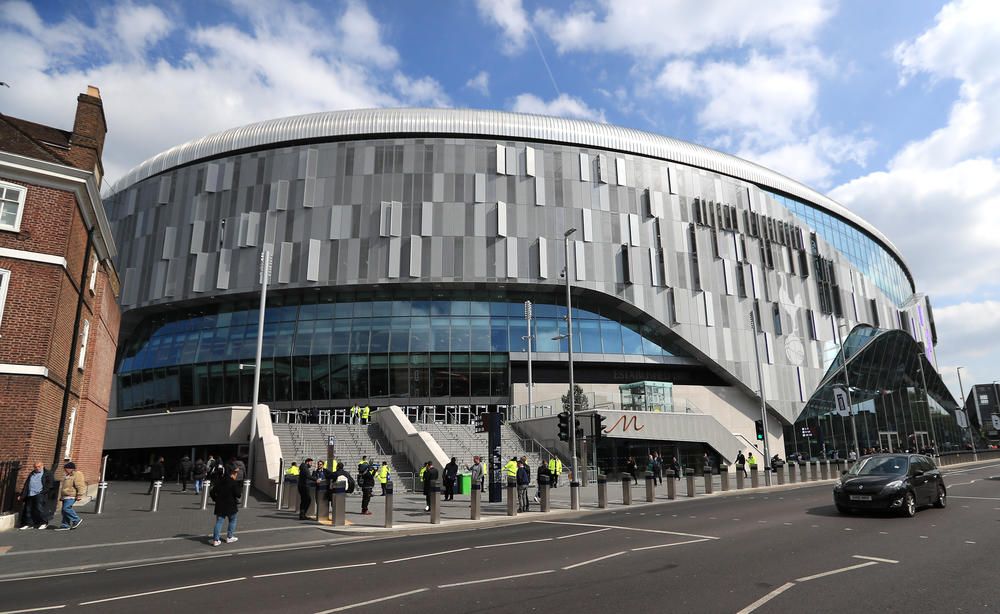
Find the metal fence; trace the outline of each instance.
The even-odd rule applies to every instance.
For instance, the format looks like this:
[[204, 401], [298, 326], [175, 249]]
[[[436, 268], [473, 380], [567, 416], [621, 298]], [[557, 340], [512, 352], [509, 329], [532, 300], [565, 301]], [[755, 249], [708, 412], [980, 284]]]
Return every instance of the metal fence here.
[[4, 513], [13, 512], [15, 503], [18, 485], [17, 480], [20, 467], [20, 461], [15, 460], [11, 461], [0, 461], [0, 513]]

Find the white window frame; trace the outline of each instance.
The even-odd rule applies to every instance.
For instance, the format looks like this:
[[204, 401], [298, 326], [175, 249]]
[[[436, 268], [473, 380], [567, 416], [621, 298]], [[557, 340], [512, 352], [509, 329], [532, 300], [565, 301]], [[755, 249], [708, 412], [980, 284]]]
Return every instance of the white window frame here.
[[0, 230], [15, 232], [19, 232], [25, 206], [27, 188], [23, 186], [11, 183], [0, 181], [0, 188], [12, 189], [19, 192], [18, 207], [15, 219], [13, 226], [4, 225], [0, 222]]
[[83, 371], [84, 369], [89, 339], [90, 325], [89, 320], [84, 319], [81, 332], [81, 341], [77, 366], [78, 370]]
[[90, 292], [92, 295], [96, 293], [96, 286], [97, 276], [99, 265], [99, 260], [96, 256], [92, 256], [92, 261], [91, 270], [88, 287]]
[[0, 324], [2, 324], [5, 305], [11, 273], [9, 270], [4, 269], [0, 269]]

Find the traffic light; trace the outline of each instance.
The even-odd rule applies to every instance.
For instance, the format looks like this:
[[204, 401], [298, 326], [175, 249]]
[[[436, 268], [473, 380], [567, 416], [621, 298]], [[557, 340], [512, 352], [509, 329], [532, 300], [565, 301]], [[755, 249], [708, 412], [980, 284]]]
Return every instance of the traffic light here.
[[562, 441], [570, 441], [569, 426], [569, 413], [564, 411], [558, 414], [559, 438]]
[[758, 441], [764, 441], [764, 429], [762, 420], [755, 420], [756, 433], [756, 437]]
[[580, 419], [577, 418], [575, 421], [575, 435], [577, 439], [583, 438], [585, 433], [582, 427]]
[[603, 434], [605, 417], [599, 414], [595, 413], [591, 415], [593, 423], [593, 439], [596, 441], [604, 437], [604, 432]]

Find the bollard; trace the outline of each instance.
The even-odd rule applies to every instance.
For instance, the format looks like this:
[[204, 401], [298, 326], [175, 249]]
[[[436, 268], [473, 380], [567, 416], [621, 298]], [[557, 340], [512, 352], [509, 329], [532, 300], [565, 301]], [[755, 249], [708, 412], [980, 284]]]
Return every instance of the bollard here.
[[738, 491], [744, 488], [745, 477], [744, 473], [745, 465], [739, 464], [736, 467], [736, 473], [735, 471], [736, 479], [736, 485]]
[[607, 509], [607, 476], [604, 474], [598, 474], [597, 478], [598, 498], [598, 509]]
[[821, 477], [822, 480], [829, 480], [829, 461], [824, 460], [820, 461], [820, 465]]
[[384, 528], [393, 528], [393, 502], [394, 498], [393, 493], [393, 486], [391, 481], [387, 481], [385, 489], [385, 494], [384, 498], [385, 502], [385, 517]]
[[211, 481], [206, 480], [203, 485], [201, 493], [201, 502], [200, 509], [203, 510], [207, 509], [208, 502], [209, 498], [209, 492], [211, 488]]
[[153, 490], [151, 504], [149, 512], [156, 512], [158, 508], [158, 504], [160, 495], [160, 491], [162, 487], [163, 482], [159, 480], [153, 483]]
[[785, 482], [784, 465], [780, 465], [774, 469], [777, 477], [777, 481], [778, 485], [783, 485]]
[[314, 508], [314, 517], [317, 522], [321, 521], [320, 520], [320, 490], [319, 483], [317, 483], [315, 488], [313, 500]]
[[788, 462], [788, 473], [789, 483], [793, 485], [796, 481], [796, 462]]
[[759, 473], [757, 465], [752, 465], [750, 468], [751, 484], [751, 488], [759, 488]]
[[667, 486], [667, 498], [670, 500], [674, 500], [676, 496], [676, 492], [675, 473], [673, 470], [666, 470]]
[[844, 462], [838, 459], [834, 461], [834, 468], [832, 473], [831, 478], [836, 478], [840, 477], [843, 473], [844, 467]]
[[580, 510], [580, 482], [576, 481], [570, 481], [571, 503], [571, 510]]
[[251, 482], [248, 478], [243, 481], [243, 490], [242, 494], [243, 504], [242, 506], [245, 510], [248, 506], [249, 500], [249, 495]]
[[685, 475], [686, 479], [686, 486], [687, 490], [686, 495], [688, 497], [695, 497], [695, 486], [694, 469], [689, 468], [684, 470]]
[[346, 491], [344, 485], [338, 482], [334, 485], [333, 490], [332, 502], [333, 508], [333, 526], [346, 526]]
[[729, 490], [728, 466], [724, 464], [720, 464], [719, 469], [721, 491], [725, 492]]
[[517, 499], [516, 482], [514, 478], [508, 477], [506, 492], [506, 504], [507, 516], [517, 516]]
[[631, 475], [625, 473], [622, 477], [622, 504], [626, 506], [631, 505], [632, 501], [631, 490], [631, 484], [632, 480]]
[[799, 479], [800, 483], [804, 483], [808, 481], [807, 467], [807, 463], [803, 461], [798, 461], [799, 471]]
[[654, 476], [652, 472], [645, 472], [646, 488], [646, 502], [653, 502], [655, 499], [655, 485]]
[[289, 487], [286, 489], [288, 502], [287, 506], [289, 510], [298, 513], [301, 501], [298, 486], [297, 477], [294, 482], [289, 482]]
[[431, 501], [430, 504], [430, 524], [440, 524], [440, 480], [432, 480], [430, 488]]
[[814, 461], [809, 463], [810, 481], [818, 481], [818, 461]]
[[103, 481], [98, 483], [98, 490], [96, 500], [96, 506], [95, 513], [99, 515], [103, 513], [103, 509], [108, 483]]
[[276, 508], [279, 512], [282, 508], [284, 484], [284, 460], [282, 457], [279, 461], [279, 467], [278, 478], [275, 480], [276, 484]]
[[481, 496], [481, 484], [477, 481], [472, 484], [471, 501], [471, 520], [480, 520]]
[[539, 479], [540, 507], [541, 512], [549, 512], [550, 508], [550, 497], [549, 480], [548, 476], [542, 475]]
[[703, 478], [704, 476], [704, 486], [705, 494], [713, 494], [713, 489], [712, 474], [711, 469], [704, 471]]

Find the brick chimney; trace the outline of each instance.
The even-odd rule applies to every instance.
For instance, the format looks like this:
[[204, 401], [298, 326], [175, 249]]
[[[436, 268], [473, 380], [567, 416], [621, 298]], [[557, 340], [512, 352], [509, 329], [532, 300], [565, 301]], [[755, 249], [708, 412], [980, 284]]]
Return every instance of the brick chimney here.
[[103, 176], [102, 156], [107, 126], [99, 89], [94, 86], [88, 85], [87, 92], [79, 95], [73, 130], [70, 140], [70, 151], [67, 157], [75, 167], [94, 172], [99, 186]]

